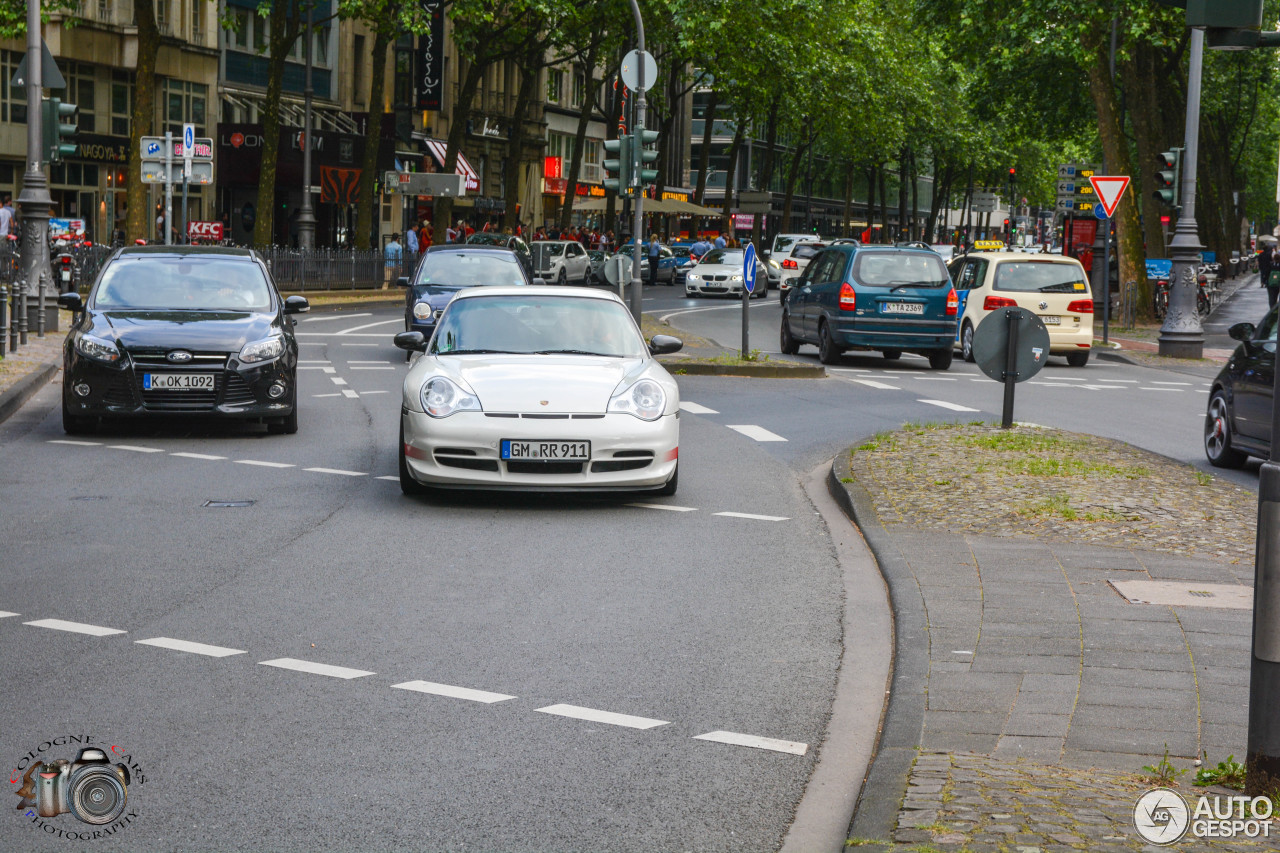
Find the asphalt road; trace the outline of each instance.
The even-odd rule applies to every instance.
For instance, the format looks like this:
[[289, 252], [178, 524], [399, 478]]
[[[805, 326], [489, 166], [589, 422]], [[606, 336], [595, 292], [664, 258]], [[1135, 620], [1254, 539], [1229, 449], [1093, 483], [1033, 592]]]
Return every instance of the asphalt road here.
[[[842, 619], [855, 626], [862, 614], [845, 610], [832, 539], [799, 485], [803, 474], [862, 437], [912, 421], [998, 419], [1002, 387], [959, 362], [942, 374], [917, 358], [851, 357], [825, 381], [682, 377], [681, 491], [668, 499], [458, 496], [406, 500], [395, 483], [395, 445], [403, 355], [389, 344], [401, 310], [386, 306], [308, 315], [302, 323], [301, 428], [296, 436], [267, 436], [253, 429], [158, 423], [72, 440], [61, 433], [53, 385], [0, 428], [0, 523], [5, 571], [0, 574], [0, 705], [12, 710], [0, 737], [0, 757], [10, 769], [55, 736], [89, 736], [128, 754], [146, 778], [130, 787], [131, 823], [100, 843], [106, 849], [773, 850], [786, 833], [825, 734], [842, 648]], [[1055, 363], [1018, 389], [1017, 419], [1108, 435], [1199, 465], [1205, 379], [1093, 360], [1082, 370]], [[737, 304], [686, 301], [660, 287], [644, 308], [666, 315], [680, 327], [720, 340], [739, 318]], [[69, 814], [44, 820], [54, 834], [16, 812], [0, 823], [0, 850], [62, 847], [56, 832], [86, 828]], [[775, 298], [752, 307], [753, 330], [773, 350], [779, 308]], [[74, 759], [75, 746], [58, 745], [40, 756]], [[205, 507], [209, 500], [252, 500], [251, 507]]]

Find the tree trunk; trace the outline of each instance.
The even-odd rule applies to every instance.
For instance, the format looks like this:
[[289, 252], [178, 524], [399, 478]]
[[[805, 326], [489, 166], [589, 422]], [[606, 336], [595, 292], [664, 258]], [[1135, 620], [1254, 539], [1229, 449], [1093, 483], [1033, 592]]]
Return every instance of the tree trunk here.
[[848, 161], [845, 166], [843, 185], [843, 209], [840, 236], [845, 237], [850, 237], [850, 221], [852, 217], [853, 186], [854, 166], [852, 161]]
[[708, 93], [708, 101], [704, 111], [702, 143], [700, 149], [695, 192], [695, 204], [702, 205], [704, 201], [712, 135], [718, 103], [717, 93], [714, 89]]
[[514, 233], [521, 188], [520, 176], [522, 165], [525, 161], [525, 138], [524, 127], [529, 109], [533, 103], [544, 51], [541, 44], [539, 49], [527, 56], [524, 64], [520, 65], [520, 82], [509, 130], [506, 162], [504, 166], [505, 211], [504, 222]]
[[[370, 81], [369, 110], [365, 134], [365, 147], [359, 183], [359, 195], [357, 203], [356, 225], [353, 231], [352, 247], [379, 249], [378, 225], [380, 200], [375, 193], [375, 183], [377, 175], [377, 160], [382, 134], [382, 122], [385, 86], [385, 69], [387, 56], [391, 41], [390, 34], [379, 28], [376, 32], [371, 54], [373, 65]], [[444, 241], [443, 229], [437, 229], [437, 239]]]
[[734, 201], [737, 163], [744, 140], [747, 121], [745, 116], [735, 116], [735, 133], [730, 147], [729, 162], [727, 167], [721, 231], [732, 236], [733, 232], [731, 214]]
[[760, 172], [760, 184], [759, 189], [763, 191], [771, 191], [773, 176], [776, 160], [776, 146], [778, 119], [778, 114], [780, 107], [781, 95], [777, 93], [771, 102], [766, 121], [766, 136], [765, 147]]
[[[469, 64], [460, 86], [457, 101], [453, 105], [447, 142], [446, 156], [443, 171], [447, 174], [452, 174], [456, 171], [458, 157], [471, 113], [471, 106], [490, 61], [477, 59]], [[449, 197], [436, 197], [434, 201], [435, 230], [439, 236], [453, 224], [453, 199]]]
[[898, 197], [898, 225], [893, 242], [909, 240], [910, 238], [908, 211], [908, 185], [911, 153], [909, 146], [903, 146], [899, 153], [898, 174], [899, 178]]
[[792, 159], [788, 168], [784, 193], [782, 219], [779, 230], [784, 233], [793, 231], [791, 220], [792, 216], [795, 186], [798, 180], [800, 167], [807, 149], [807, 144], [794, 149]]
[[879, 192], [882, 228], [879, 237], [876, 241], [881, 243], [888, 242], [892, 242], [891, 233], [887, 210], [887, 170], [878, 165], [877, 170], [879, 185]]
[[[1123, 135], [1115, 91], [1109, 76], [1109, 41], [1107, 28], [1098, 22], [1085, 31], [1084, 46], [1091, 58], [1087, 69], [1091, 91], [1098, 117], [1099, 132], [1109, 171], [1113, 174], [1132, 175], [1128, 142]], [[1138, 319], [1152, 320], [1152, 301], [1150, 287], [1146, 276], [1145, 261], [1137, 206], [1132, 199], [1123, 200], [1116, 212], [1116, 221], [1120, 263], [1119, 268], [1121, 288], [1126, 281], [1137, 282], [1136, 308]], [[1102, 297], [1110, 299], [1109, 292]]]
[[280, 129], [280, 106], [286, 57], [300, 33], [301, 19], [296, 0], [278, 0], [272, 4], [270, 22], [268, 80], [262, 111], [263, 142], [253, 241], [256, 246], [274, 245], [276, 235], [274, 218], [276, 211], [277, 169]]
[[[148, 185], [141, 182], [141, 161], [137, 153], [141, 151], [141, 138], [152, 133], [155, 110], [155, 65], [159, 47], [159, 34], [154, 14], [154, 4], [142, 2], [136, 4], [137, 36], [138, 41], [135, 88], [130, 127], [130, 156], [128, 160], [126, 228], [128, 242], [148, 238], [153, 218], [148, 203]], [[165, 234], [158, 234], [162, 242]], [[28, 109], [39, 109], [36, 105]]]
[[1160, 90], [1166, 87], [1167, 83], [1157, 78], [1155, 47], [1142, 40], [1131, 47], [1131, 59], [1117, 65], [1121, 81], [1128, 95], [1127, 103], [1131, 116], [1131, 126], [1139, 163], [1137, 179], [1129, 191], [1144, 213], [1142, 224], [1144, 240], [1148, 257], [1168, 257], [1160, 217], [1172, 212], [1151, 196], [1157, 188], [1156, 173], [1159, 169], [1157, 156], [1169, 146], [1179, 144], [1163, 137]]
[[[586, 131], [595, 107], [596, 87], [588, 84], [583, 106], [580, 113], [576, 130], [574, 148], [568, 177], [565, 201], [560, 210], [559, 225], [562, 229], [569, 228], [584, 151]], [[583, 65], [586, 80], [590, 81], [593, 77], [597, 53], [602, 35], [602, 31], [597, 30], [588, 48]]]
[[877, 165], [868, 166], [866, 171], [868, 188], [866, 206], [866, 212], [867, 226], [865, 230], [867, 238], [867, 242], [871, 242], [874, 237], [874, 221], [876, 190], [877, 186], [876, 177]]
[[908, 174], [911, 182], [910, 191], [910, 211], [909, 215], [910, 229], [910, 240], [919, 240], [921, 236], [919, 229], [917, 213], [919, 200], [919, 192], [916, 157], [914, 149], [909, 152], [909, 167]]

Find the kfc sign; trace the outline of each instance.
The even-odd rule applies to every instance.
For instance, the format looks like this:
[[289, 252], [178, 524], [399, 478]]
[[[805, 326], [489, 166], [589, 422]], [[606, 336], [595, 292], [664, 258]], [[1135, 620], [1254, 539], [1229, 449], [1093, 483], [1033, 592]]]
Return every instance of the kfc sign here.
[[221, 241], [223, 237], [223, 223], [219, 221], [189, 221], [188, 226], [188, 236], [192, 242], [201, 241]]

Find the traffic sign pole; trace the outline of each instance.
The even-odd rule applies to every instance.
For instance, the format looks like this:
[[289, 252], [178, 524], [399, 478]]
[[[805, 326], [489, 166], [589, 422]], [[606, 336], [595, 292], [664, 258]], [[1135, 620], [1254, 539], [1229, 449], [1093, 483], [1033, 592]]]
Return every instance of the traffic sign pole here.
[[749, 242], [744, 252], [741, 326], [742, 336], [740, 357], [745, 361], [750, 351], [749, 344], [749, 301], [755, 286], [755, 280], [756, 252], [754, 244]]
[[173, 137], [171, 131], [167, 131], [165, 137], [165, 158], [167, 179], [165, 183], [165, 210], [163, 226], [163, 245], [172, 245], [171, 235], [173, 230], [171, 226], [172, 218], [172, 180], [173, 158]]

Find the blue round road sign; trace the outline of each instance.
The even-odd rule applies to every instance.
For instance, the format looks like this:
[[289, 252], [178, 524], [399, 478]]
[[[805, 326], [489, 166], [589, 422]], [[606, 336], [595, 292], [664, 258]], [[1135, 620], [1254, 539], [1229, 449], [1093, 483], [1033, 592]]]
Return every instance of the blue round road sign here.
[[745, 290], [749, 293], [753, 293], [756, 276], [756, 250], [753, 243], [748, 243], [744, 255], [743, 279]]
[[1102, 220], [1109, 218], [1106, 213], [1103, 204], [1099, 202], [1094, 205], [1093, 213], [1096, 218]]

